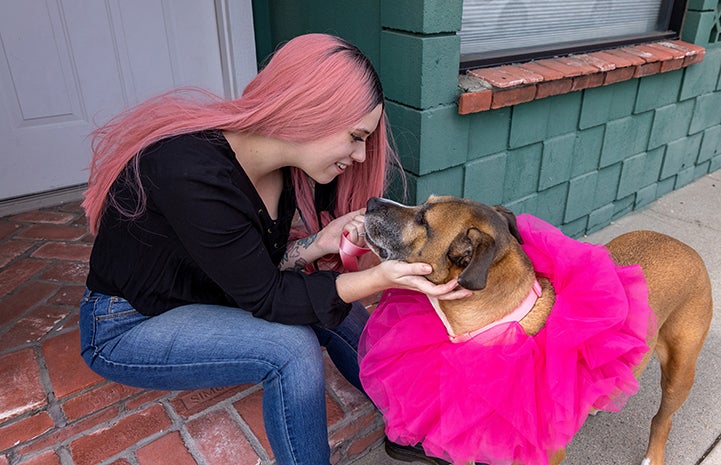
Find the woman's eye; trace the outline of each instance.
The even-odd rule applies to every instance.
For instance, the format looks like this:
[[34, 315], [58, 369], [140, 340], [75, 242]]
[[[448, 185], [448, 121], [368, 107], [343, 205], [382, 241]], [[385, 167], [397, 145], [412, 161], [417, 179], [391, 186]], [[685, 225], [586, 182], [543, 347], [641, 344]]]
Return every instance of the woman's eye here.
[[351, 134], [353, 142], [364, 142], [364, 139], [361, 137], [357, 135], [353, 134]]

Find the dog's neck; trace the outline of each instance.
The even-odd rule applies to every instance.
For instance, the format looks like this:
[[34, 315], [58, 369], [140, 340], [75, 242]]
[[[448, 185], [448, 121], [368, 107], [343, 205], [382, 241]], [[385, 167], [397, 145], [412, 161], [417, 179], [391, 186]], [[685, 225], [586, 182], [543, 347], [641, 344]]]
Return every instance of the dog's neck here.
[[429, 299], [439, 317], [446, 328], [451, 342], [457, 343], [466, 342], [482, 332], [486, 331], [498, 325], [510, 322], [520, 322], [531, 312], [542, 293], [542, 285], [535, 279], [530, 291], [521, 303], [513, 310], [500, 319], [494, 321], [486, 325], [469, 332], [459, 334], [454, 332], [442, 309], [440, 307], [438, 299], [429, 297]]
[[[528, 298], [536, 281], [536, 276], [532, 266], [526, 255], [519, 248], [519, 252], [509, 254], [503, 258], [503, 262], [491, 268], [487, 280], [486, 287], [482, 290], [474, 291], [472, 296], [464, 299], [443, 301], [439, 301], [439, 307], [445, 317], [445, 322], [450, 334], [461, 335], [475, 332], [505, 318], [521, 306], [522, 302]], [[530, 314], [521, 320], [521, 324], [528, 334], [535, 334], [545, 322], [545, 317], [541, 317], [541, 321], [537, 321], [540, 315], [533, 315], [540, 303], [544, 310], [550, 312], [549, 300], [556, 300], [551, 296], [542, 295], [536, 302]], [[541, 280], [544, 292], [550, 285], [547, 280]], [[532, 322], [527, 328], [524, 324], [528, 318]]]

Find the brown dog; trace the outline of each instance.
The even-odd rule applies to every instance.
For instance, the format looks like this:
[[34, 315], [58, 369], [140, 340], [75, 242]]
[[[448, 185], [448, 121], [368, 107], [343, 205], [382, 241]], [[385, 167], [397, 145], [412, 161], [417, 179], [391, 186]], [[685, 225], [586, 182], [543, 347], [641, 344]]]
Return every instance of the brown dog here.
[[[441, 301], [440, 306], [454, 334], [464, 334], [498, 320], [522, 301], [536, 278], [532, 264], [519, 244], [521, 240], [513, 213], [502, 207], [492, 207], [465, 199], [432, 196], [421, 206], [409, 207], [388, 200], [376, 198], [369, 200], [365, 218], [366, 238], [369, 246], [383, 260], [395, 259], [411, 262], [425, 262], [433, 266], [433, 272], [426, 278], [438, 284], [457, 278], [460, 285], [475, 292], [472, 296], [461, 300]], [[637, 379], [645, 368], [654, 349], [659, 358], [662, 374], [662, 397], [660, 407], [652, 421], [644, 465], [664, 465], [665, 446], [671, 426], [671, 417], [686, 400], [694, 380], [696, 361], [709, 328], [712, 314], [711, 283], [703, 261], [693, 249], [677, 240], [657, 232], [637, 231], [622, 235], [606, 245], [617, 265], [639, 264], [642, 268], [649, 288], [649, 304], [656, 314], [658, 331], [647, 342], [651, 349], [634, 373]], [[519, 323], [529, 335], [534, 335], [543, 327], [555, 301], [555, 294], [549, 280], [542, 279], [543, 292], [533, 308]], [[559, 464], [565, 457], [565, 451], [547, 451], [553, 464]]]

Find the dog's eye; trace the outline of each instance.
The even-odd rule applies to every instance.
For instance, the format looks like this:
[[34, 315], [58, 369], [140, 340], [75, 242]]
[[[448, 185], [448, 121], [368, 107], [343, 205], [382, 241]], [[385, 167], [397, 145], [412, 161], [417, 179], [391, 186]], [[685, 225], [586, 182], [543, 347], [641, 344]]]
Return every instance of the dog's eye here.
[[425, 216], [424, 211], [418, 211], [415, 216], [415, 220], [416, 224], [423, 226], [426, 226], [427, 224]]

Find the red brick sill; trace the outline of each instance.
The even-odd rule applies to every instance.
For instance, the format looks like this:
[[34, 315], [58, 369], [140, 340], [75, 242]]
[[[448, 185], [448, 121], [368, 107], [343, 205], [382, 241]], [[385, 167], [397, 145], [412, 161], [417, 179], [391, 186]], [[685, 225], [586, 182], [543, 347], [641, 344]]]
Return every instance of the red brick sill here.
[[624, 47], [608, 50], [529, 62], [467, 71], [459, 77], [459, 86], [462, 91], [458, 103], [458, 114], [470, 114], [514, 105], [552, 96], [675, 70], [700, 62], [704, 59], [705, 51], [703, 47], [678, 40], [668, 40], [659, 42]]

